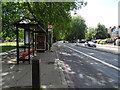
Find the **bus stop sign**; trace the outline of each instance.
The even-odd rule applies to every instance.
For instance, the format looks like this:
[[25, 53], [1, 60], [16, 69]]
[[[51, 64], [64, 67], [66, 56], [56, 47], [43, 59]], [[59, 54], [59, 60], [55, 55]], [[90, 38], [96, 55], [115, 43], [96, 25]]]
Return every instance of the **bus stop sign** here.
[[48, 25], [48, 31], [52, 31], [52, 25]]
[[52, 29], [52, 25], [48, 25], [48, 29]]

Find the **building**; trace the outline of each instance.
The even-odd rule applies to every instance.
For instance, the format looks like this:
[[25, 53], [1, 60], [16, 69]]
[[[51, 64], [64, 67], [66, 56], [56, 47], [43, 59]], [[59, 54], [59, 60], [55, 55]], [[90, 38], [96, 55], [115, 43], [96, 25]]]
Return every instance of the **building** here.
[[[116, 28], [116, 26], [113, 27], [109, 27], [108, 32], [110, 34], [111, 40], [113, 40], [120, 35], [120, 31], [119, 31], [119, 33], [118, 33], [118, 28]], [[119, 30], [120, 30], [120, 29]]]

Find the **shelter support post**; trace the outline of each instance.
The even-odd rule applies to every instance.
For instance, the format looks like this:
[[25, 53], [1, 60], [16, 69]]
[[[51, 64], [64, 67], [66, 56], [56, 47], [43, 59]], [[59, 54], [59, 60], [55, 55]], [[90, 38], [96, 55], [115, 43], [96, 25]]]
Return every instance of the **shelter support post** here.
[[[34, 44], [35, 40], [34, 39], [34, 32], [32, 32], [32, 36], [33, 42], [32, 41], [33, 47], [33, 49], [35, 49]], [[33, 52], [33, 57], [34, 55], [34, 50]]]
[[16, 28], [16, 40], [17, 52], [17, 64], [19, 64], [19, 30], [17, 25]]
[[[24, 45], [26, 45], [26, 30], [24, 30]], [[24, 52], [26, 52], [26, 48], [24, 48]]]

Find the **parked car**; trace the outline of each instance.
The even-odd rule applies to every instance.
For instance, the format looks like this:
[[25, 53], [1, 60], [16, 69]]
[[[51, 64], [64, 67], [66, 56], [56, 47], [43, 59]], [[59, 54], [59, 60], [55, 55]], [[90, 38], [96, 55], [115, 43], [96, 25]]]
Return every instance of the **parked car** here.
[[63, 40], [63, 43], [68, 43], [68, 41]]
[[85, 44], [85, 46], [94, 47], [96, 47], [96, 44], [94, 42], [90, 41], [86, 41]]
[[83, 39], [78, 42], [80, 43], [85, 43], [87, 41]]
[[107, 40], [106, 44], [107, 43], [114, 43], [114, 40]]
[[63, 40], [63, 43], [65, 43], [65, 40]]
[[97, 43], [97, 41], [96, 40], [92, 40], [92, 42]]

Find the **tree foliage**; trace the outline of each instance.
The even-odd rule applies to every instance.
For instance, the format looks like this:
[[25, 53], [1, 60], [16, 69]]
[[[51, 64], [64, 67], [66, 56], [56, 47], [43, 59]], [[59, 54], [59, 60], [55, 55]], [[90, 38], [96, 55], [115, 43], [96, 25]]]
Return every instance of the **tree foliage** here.
[[15, 38], [15, 27], [12, 25], [15, 23], [17, 23], [23, 20], [24, 19], [31, 17], [31, 14], [30, 16], [29, 12], [24, 5], [24, 3], [14, 2], [15, 3], [11, 2], [6, 2], [8, 3], [2, 3], [2, 12], [3, 10], [2, 17], [2, 34], [3, 32], [2, 37], [5, 39], [8, 37], [11, 39]]
[[95, 28], [89, 27], [87, 30], [87, 32], [85, 36], [86, 39], [89, 40], [95, 38], [95, 33], [96, 35]]
[[86, 34], [86, 39], [90, 40], [93, 39], [101, 39], [110, 38], [110, 35], [109, 35], [106, 27], [104, 27], [106, 26], [99, 23], [96, 28], [93, 28], [89, 27]]
[[106, 26], [99, 23], [96, 29], [96, 31], [95, 38], [98, 39], [103, 39], [108, 38], [108, 35], [107, 28], [105, 27]]
[[70, 29], [67, 31], [69, 31], [66, 36], [66, 39], [69, 40], [83, 39], [85, 38], [85, 34], [87, 26], [86, 27], [85, 21], [82, 17], [78, 16], [77, 17], [73, 17], [70, 24], [68, 25], [70, 25], [68, 29]]
[[70, 12], [71, 10], [75, 10], [81, 8], [81, 7], [86, 5], [87, 4], [82, 1], [80, 2], [3, 2], [2, 5], [3, 12], [2, 15], [2, 20], [3, 34], [3, 38], [5, 38], [7, 36], [11, 38], [11, 37], [15, 36], [15, 26], [14, 28], [13, 24], [16, 23], [20, 22], [24, 20], [29, 20], [31, 24], [32, 23], [36, 23], [40, 24], [46, 31], [48, 25], [50, 24], [54, 25], [55, 28], [54, 29], [58, 31], [59, 30], [64, 30], [61, 28], [65, 28], [65, 24], [67, 24], [70, 20], [71, 16]]

